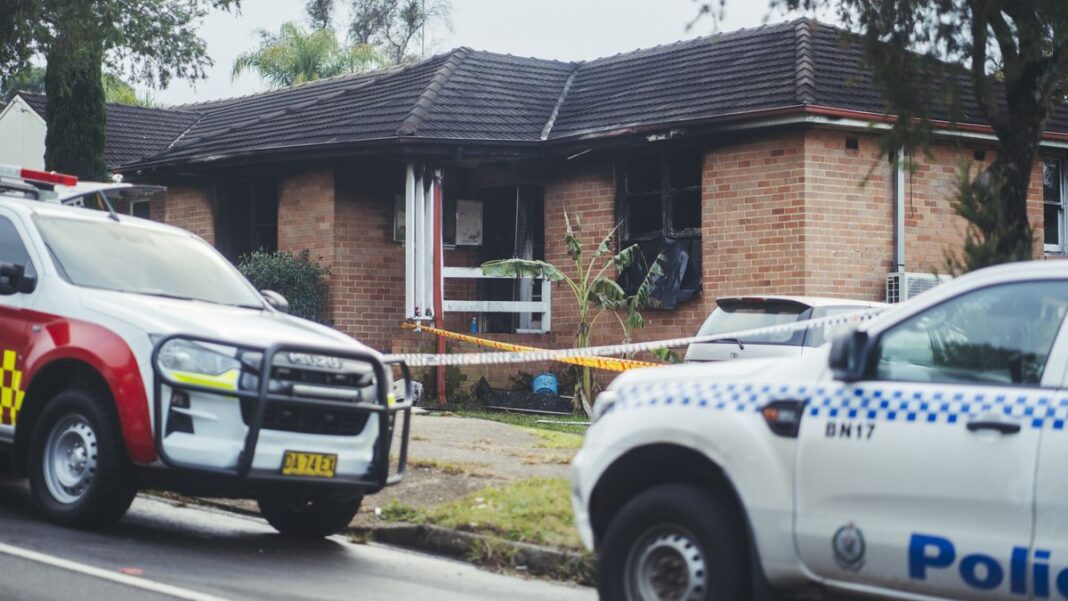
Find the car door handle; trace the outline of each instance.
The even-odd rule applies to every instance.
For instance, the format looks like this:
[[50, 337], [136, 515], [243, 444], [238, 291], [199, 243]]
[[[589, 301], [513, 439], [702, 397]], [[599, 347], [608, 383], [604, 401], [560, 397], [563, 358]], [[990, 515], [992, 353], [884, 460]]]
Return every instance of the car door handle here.
[[979, 419], [967, 423], [967, 429], [971, 432], [976, 432], [982, 430], [992, 430], [1004, 434], [1014, 434], [1019, 433], [1021, 429], [1021, 425], [1016, 422], [1004, 421], [996, 419]]

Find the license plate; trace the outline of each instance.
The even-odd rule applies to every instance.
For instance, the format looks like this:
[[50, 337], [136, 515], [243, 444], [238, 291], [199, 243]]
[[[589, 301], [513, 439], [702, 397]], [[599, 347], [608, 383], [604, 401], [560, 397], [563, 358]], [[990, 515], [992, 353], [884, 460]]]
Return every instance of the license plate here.
[[301, 476], [325, 478], [334, 478], [337, 464], [337, 455], [305, 452], [286, 451], [284, 455], [281, 473], [286, 476]]

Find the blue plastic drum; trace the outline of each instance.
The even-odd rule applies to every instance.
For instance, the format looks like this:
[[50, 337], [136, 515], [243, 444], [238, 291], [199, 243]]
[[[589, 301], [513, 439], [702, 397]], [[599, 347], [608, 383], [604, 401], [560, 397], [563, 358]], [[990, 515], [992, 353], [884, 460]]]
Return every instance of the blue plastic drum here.
[[540, 374], [533, 379], [532, 387], [535, 394], [545, 394], [556, 395], [558, 392], [558, 381], [555, 375], [551, 373], [546, 372]]

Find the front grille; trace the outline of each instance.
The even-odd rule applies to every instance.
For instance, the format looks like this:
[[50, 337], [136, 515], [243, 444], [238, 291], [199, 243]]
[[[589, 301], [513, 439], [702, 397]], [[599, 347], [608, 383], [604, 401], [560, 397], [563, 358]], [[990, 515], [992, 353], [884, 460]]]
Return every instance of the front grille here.
[[[262, 425], [262, 429], [311, 434], [354, 436], [360, 434], [367, 422], [369, 414], [363, 411], [332, 407], [326, 408], [295, 400], [291, 401], [267, 401]], [[292, 391], [293, 387], [324, 391], [321, 399], [337, 401], [336, 395], [324, 393], [332, 391], [350, 396], [353, 403], [362, 397], [361, 391], [368, 392], [373, 396], [373, 378], [367, 374], [335, 372], [287, 367], [274, 367], [272, 382], [272, 390], [276, 382], [288, 388], [289, 392], [284, 394], [295, 396]], [[242, 419], [247, 426], [250, 422], [255, 401], [242, 399], [241, 406]]]
[[[344, 435], [351, 436], [359, 434], [363, 430], [369, 416], [367, 412], [311, 406], [305, 403], [292, 402], [268, 401], [265, 411], [262, 429], [311, 434], [334, 435]], [[241, 402], [242, 419], [247, 426], [251, 420], [255, 401], [246, 399]]]
[[315, 370], [275, 367], [273, 373], [274, 379], [288, 382], [352, 388], [358, 388], [362, 385], [366, 386], [365, 380], [369, 376], [356, 373], [339, 373]]

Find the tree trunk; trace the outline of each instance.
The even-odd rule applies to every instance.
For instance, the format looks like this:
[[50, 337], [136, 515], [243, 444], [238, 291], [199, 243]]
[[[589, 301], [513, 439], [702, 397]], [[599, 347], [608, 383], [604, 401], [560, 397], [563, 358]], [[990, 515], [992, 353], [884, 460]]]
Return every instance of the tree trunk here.
[[105, 154], [106, 135], [105, 131], [106, 117], [105, 98], [102, 79], [103, 43], [99, 37], [90, 6], [80, 6], [61, 16], [56, 37], [48, 51], [45, 84], [47, 98], [46, 115], [47, 128], [45, 162], [48, 169], [75, 175], [82, 179], [102, 180], [107, 177]]
[[1028, 214], [1028, 195], [1036, 154], [1033, 139], [1040, 139], [1040, 133], [1021, 132], [1011, 140], [1002, 142], [999, 154], [990, 167], [991, 175], [1001, 182], [1000, 193], [1001, 223], [999, 235], [995, 243], [995, 256], [999, 263], [1028, 260], [1033, 258], [1033, 233]]

